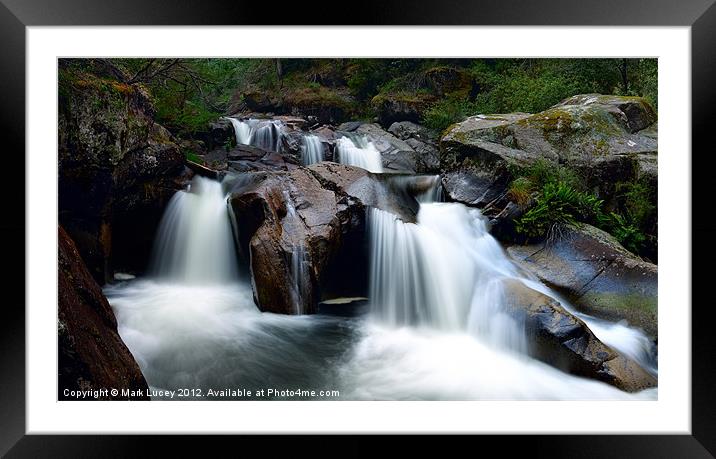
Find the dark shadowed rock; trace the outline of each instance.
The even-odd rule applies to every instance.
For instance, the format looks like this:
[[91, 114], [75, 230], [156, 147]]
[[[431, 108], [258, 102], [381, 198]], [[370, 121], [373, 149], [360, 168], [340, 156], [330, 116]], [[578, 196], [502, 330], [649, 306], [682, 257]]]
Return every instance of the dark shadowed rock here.
[[141, 86], [124, 83], [121, 73], [106, 60], [82, 60], [81, 68], [72, 60], [63, 61], [59, 71], [59, 124], [58, 128], [59, 178], [59, 220], [75, 241], [90, 272], [100, 284], [111, 277], [113, 268], [136, 272], [144, 268], [164, 206], [181, 184], [184, 171], [184, 157], [168, 131], [153, 121], [154, 110], [148, 96]]
[[378, 118], [381, 124], [387, 126], [394, 122], [403, 121], [410, 121], [417, 122], [421, 120], [423, 112], [438, 99], [435, 95], [424, 93], [380, 93], [371, 100], [371, 105], [378, 115]]
[[634, 362], [626, 358], [597, 339], [583, 321], [568, 312], [555, 300], [526, 286], [518, 280], [505, 280], [504, 287], [506, 304], [510, 308], [509, 312], [523, 324], [529, 341], [529, 352], [536, 358], [569, 373], [599, 380], [608, 383], [628, 392], [633, 392], [657, 386], [656, 379]]
[[233, 126], [230, 121], [224, 118], [220, 118], [219, 120], [208, 124], [206, 130], [197, 134], [197, 136], [204, 144], [208, 151], [220, 148], [224, 148], [224, 146], [235, 142], [235, 132]]
[[658, 273], [656, 265], [643, 261], [626, 250], [610, 235], [589, 225], [583, 225], [578, 228], [566, 228], [560, 238], [530, 246], [510, 246], [507, 252], [518, 264], [561, 292], [580, 310], [591, 315], [612, 321], [625, 320], [632, 326], [640, 327], [653, 338], [657, 339]]
[[[70, 400], [74, 398], [64, 395], [65, 390], [91, 390], [106, 389], [108, 393], [101, 395], [100, 400], [149, 400], [147, 383], [136, 361], [121, 339], [117, 331], [117, 322], [112, 310], [101, 290], [86, 268], [74, 243], [60, 225], [58, 232], [58, 400]], [[123, 396], [121, 390], [140, 391], [142, 395]], [[111, 393], [111, 389], [116, 389], [121, 392], [114, 397]]]
[[417, 204], [414, 199], [393, 194], [383, 178], [359, 168], [332, 163], [321, 163], [284, 172], [257, 172], [237, 177], [232, 187], [231, 204], [236, 220], [239, 245], [250, 264], [255, 299], [261, 310], [285, 314], [316, 313], [319, 300], [335, 296], [365, 295], [367, 266], [365, 242], [365, 210], [368, 205], [395, 213], [408, 221], [414, 221]]
[[[450, 198], [456, 201], [475, 206], [483, 207], [504, 194], [512, 178], [511, 168], [520, 167], [525, 167], [536, 160], [536, 156], [525, 152], [496, 143], [479, 139], [472, 141], [468, 144], [453, 140], [454, 131], [443, 139], [443, 146], [444, 150], [441, 159], [442, 170], [446, 171], [443, 176], [443, 185]], [[449, 154], [444, 153], [449, 150]]]
[[440, 158], [437, 135], [423, 126], [409, 121], [393, 123], [387, 131], [396, 137], [404, 141], [417, 153], [415, 169], [417, 173], [423, 173], [438, 172], [440, 168]]

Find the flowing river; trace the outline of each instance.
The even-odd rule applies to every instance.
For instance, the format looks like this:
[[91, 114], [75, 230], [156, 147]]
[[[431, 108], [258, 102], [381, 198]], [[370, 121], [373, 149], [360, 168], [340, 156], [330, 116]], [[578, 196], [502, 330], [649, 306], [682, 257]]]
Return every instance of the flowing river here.
[[[239, 271], [225, 188], [219, 182], [196, 176], [187, 190], [178, 192], [169, 204], [157, 234], [149, 275], [108, 285], [104, 289], [117, 317], [120, 335], [137, 360], [152, 390], [198, 389], [196, 399], [252, 399], [261, 388], [272, 393], [271, 399], [309, 399], [297, 390], [328, 391], [328, 396], [314, 396], [323, 400], [454, 400], [487, 399], [513, 400], [596, 399], [656, 399], [657, 388], [630, 394], [598, 381], [570, 375], [528, 356], [523, 326], [505, 312], [501, 284], [511, 278], [560, 301], [565, 308], [583, 320], [599, 339], [656, 375], [655, 349], [642, 331], [577, 313], [564, 299], [516, 267], [488, 231], [486, 220], [479, 211], [459, 204], [439, 202], [439, 188], [421, 196], [417, 223], [404, 223], [383, 210], [369, 209], [367, 216], [370, 241], [370, 299], [345, 315], [322, 314], [289, 316], [260, 312], [254, 303], [250, 279]], [[366, 168], [378, 169], [371, 144], [347, 139], [337, 147], [339, 158]], [[276, 147], [276, 125], [235, 122], [235, 129], [244, 142]], [[316, 139], [307, 139], [305, 163], [320, 161]], [[302, 249], [297, 246], [291, 282], [300, 282]]]

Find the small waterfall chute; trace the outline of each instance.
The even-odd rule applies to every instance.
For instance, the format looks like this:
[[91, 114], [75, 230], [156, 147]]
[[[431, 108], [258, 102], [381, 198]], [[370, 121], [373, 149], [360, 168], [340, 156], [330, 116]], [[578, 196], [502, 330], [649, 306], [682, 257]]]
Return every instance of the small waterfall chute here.
[[323, 161], [323, 147], [319, 137], [315, 135], [305, 135], [303, 138], [303, 142], [301, 147], [302, 161], [303, 165], [308, 165], [318, 163]]
[[357, 166], [372, 172], [378, 173], [383, 172], [382, 162], [380, 153], [372, 142], [357, 136], [352, 139], [346, 136], [336, 139], [336, 150], [338, 161], [343, 164]]
[[280, 149], [283, 123], [278, 120], [267, 120], [253, 119], [241, 120], [236, 118], [228, 117], [227, 119], [232, 123], [234, 130], [237, 144], [247, 145], [251, 145], [265, 150], [278, 152]]
[[225, 193], [220, 182], [196, 175], [187, 189], [177, 192], [172, 198], [161, 220], [155, 242], [150, 271], [159, 278], [192, 284], [223, 283], [235, 281], [238, 275], [233, 235]]

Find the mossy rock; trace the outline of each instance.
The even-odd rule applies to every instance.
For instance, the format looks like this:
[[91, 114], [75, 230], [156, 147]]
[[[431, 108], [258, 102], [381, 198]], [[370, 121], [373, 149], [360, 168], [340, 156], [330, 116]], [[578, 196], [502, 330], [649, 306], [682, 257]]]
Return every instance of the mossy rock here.
[[540, 113], [480, 114], [453, 125], [444, 132], [440, 143], [442, 171], [445, 175], [473, 173], [483, 176], [494, 168], [487, 170], [464, 165], [463, 157], [481, 155], [485, 142], [522, 153], [503, 158], [510, 167], [510, 157], [519, 156], [528, 161], [547, 160], [576, 171], [583, 180], [581, 188], [593, 191], [609, 205], [613, 205], [618, 197], [615, 184], [643, 180], [656, 192], [657, 135], [655, 131], [656, 114], [644, 98], [585, 94], [571, 97]]

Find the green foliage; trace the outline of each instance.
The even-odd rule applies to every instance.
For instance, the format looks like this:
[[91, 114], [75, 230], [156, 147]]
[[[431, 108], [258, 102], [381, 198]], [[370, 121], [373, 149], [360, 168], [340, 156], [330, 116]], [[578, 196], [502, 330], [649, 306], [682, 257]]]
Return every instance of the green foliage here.
[[510, 200], [514, 202], [522, 208], [526, 208], [530, 203], [532, 198], [532, 194], [535, 190], [535, 184], [527, 177], [519, 177], [511, 182], [507, 195]]
[[451, 125], [462, 120], [476, 112], [475, 104], [467, 100], [454, 98], [445, 98], [433, 104], [424, 112], [422, 121], [425, 126], [437, 132], [441, 132]]
[[611, 212], [605, 229], [609, 232], [626, 248], [632, 252], [637, 253], [642, 251], [646, 236], [631, 215], [624, 216]]
[[235, 146], [236, 148], [236, 138], [233, 136], [229, 136], [225, 142], [223, 147], [226, 152], [230, 152]]
[[649, 189], [645, 183], [641, 181], [636, 181], [618, 184], [617, 187], [618, 198], [623, 200], [621, 206], [624, 210], [624, 213], [628, 214], [633, 222], [640, 226], [645, 225], [653, 217], [656, 207], [651, 198]]
[[562, 183], [568, 186], [582, 191], [582, 180], [573, 170], [549, 160], [540, 158], [517, 174], [526, 177], [534, 184], [536, 188], [541, 188], [549, 183]]
[[605, 213], [603, 202], [596, 196], [585, 191], [579, 191], [579, 181], [577, 176], [569, 169], [546, 162], [537, 163], [523, 171], [525, 175], [517, 178], [512, 182], [508, 191], [508, 197], [519, 205], [524, 206], [529, 203], [535, 190], [540, 190], [535, 203], [515, 224], [516, 232], [530, 239], [552, 238], [563, 226], [571, 226], [581, 222], [590, 224], [610, 233], [626, 248], [637, 255], [643, 252], [648, 238], [646, 234], [649, 220], [653, 215], [655, 208], [649, 199], [647, 186], [640, 182], [621, 184], [620, 188], [625, 191], [620, 196], [624, 198], [621, 211]]
[[550, 237], [563, 226], [573, 225], [580, 221], [598, 225], [603, 221], [602, 207], [603, 201], [591, 194], [577, 191], [567, 184], [561, 182], [545, 184], [536, 200], [536, 204], [516, 222], [516, 231], [530, 238]]
[[188, 149], [187, 148], [184, 152], [184, 154], [186, 159], [195, 163], [201, 164], [205, 164], [204, 163], [203, 159], [192, 150]]

